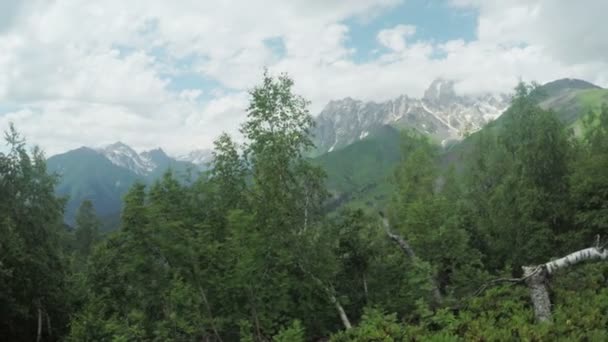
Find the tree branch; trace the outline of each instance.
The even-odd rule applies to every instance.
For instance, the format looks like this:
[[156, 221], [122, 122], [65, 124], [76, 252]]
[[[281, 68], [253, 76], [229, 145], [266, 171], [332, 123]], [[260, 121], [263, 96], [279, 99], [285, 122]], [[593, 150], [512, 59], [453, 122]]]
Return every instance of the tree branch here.
[[[381, 217], [383, 226], [388, 237], [396, 243], [406, 255], [414, 261], [417, 261], [418, 259], [413, 249], [408, 242], [399, 235], [394, 233], [391, 231], [389, 222], [382, 212], [379, 212]], [[443, 298], [440, 292], [435, 278], [431, 276], [429, 280], [432, 287], [432, 292], [434, 301], [437, 305], [441, 305], [443, 302]]]
[[416, 255], [414, 251], [407, 241], [402, 238], [401, 236], [394, 233], [390, 230], [390, 226], [387, 218], [386, 217], [382, 217], [382, 222], [386, 233], [389, 238], [399, 245], [399, 246], [406, 255], [411, 258], [414, 259], [416, 258]]
[[600, 246], [596, 246], [577, 251], [561, 258], [556, 260], [551, 261], [544, 264], [546, 268], [548, 274], [552, 274], [558, 270], [564, 268], [571, 266], [584, 261], [595, 260], [604, 260], [608, 259], [608, 250], [607, 250]]
[[321, 279], [317, 278], [316, 276], [304, 269], [304, 267], [300, 264], [298, 264], [299, 268], [306, 274], [310, 276], [326, 293], [331, 303], [335, 306], [341, 320], [346, 330], [351, 329], [352, 325], [346, 313], [341, 304], [338, 300], [335, 295], [335, 289], [331, 286], [326, 286]]
[[551, 322], [551, 303], [546, 284], [547, 282], [547, 276], [552, 274], [557, 271], [585, 261], [600, 260], [604, 260], [608, 259], [608, 250], [604, 248], [606, 245], [600, 245], [600, 240], [597, 235], [594, 247], [590, 247], [572, 253], [558, 259], [547, 262], [543, 264], [531, 266], [521, 266], [524, 273], [522, 278], [500, 278], [489, 281], [483, 285], [471, 296], [467, 300], [477, 296], [490, 287], [504, 282], [514, 284], [525, 282], [530, 291], [530, 297], [533, 304], [536, 320], [539, 322]]
[[481, 286], [470, 296], [466, 299], [468, 300], [472, 298], [476, 297], [483, 293], [484, 291], [493, 286], [504, 283], [516, 284], [521, 282], [524, 281], [524, 278], [499, 278], [488, 281]]

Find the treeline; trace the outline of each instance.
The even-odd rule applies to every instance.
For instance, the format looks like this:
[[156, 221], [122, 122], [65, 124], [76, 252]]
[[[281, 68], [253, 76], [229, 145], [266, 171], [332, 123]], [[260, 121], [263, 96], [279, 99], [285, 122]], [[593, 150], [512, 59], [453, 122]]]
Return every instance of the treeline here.
[[[85, 201], [79, 210], [75, 231], [62, 225], [64, 200], [54, 197], [55, 176], [48, 176], [41, 151], [26, 152], [25, 143], [12, 128], [6, 136], [10, 151], [0, 156], [0, 336], [4, 340], [125, 341], [312, 341], [499, 340], [608, 339], [608, 267], [599, 262], [570, 268], [546, 266], [551, 259], [588, 247], [604, 256], [601, 237], [608, 233], [608, 107], [587, 116], [578, 138], [550, 113], [536, 106], [531, 86], [518, 85], [511, 107], [499, 123], [468, 138], [469, 149], [461, 164], [447, 169], [441, 166], [441, 151], [427, 139], [413, 132], [403, 133], [401, 161], [391, 181], [395, 192], [388, 208], [326, 210], [328, 199], [323, 170], [310, 164], [304, 153], [313, 146], [308, 133], [313, 122], [306, 101], [292, 92], [293, 81], [285, 75], [274, 78], [265, 73], [263, 83], [252, 90], [247, 119], [240, 129], [246, 141], [240, 147], [225, 133], [215, 143], [213, 169], [193, 182], [183, 182], [170, 172], [152, 186], [135, 185], [125, 197], [120, 230], [100, 237], [92, 203]], [[536, 278], [550, 293], [549, 316], [539, 322], [537, 299], [531, 293]], [[531, 274], [523, 275], [522, 266], [534, 267]]]

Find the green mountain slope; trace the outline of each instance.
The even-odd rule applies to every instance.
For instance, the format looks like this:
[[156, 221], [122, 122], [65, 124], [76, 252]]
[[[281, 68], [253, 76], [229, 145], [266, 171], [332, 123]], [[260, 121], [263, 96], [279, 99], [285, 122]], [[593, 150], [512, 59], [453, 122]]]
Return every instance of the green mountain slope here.
[[89, 148], [84, 147], [48, 158], [47, 163], [49, 172], [58, 174], [61, 178], [56, 190], [59, 195], [68, 197], [68, 201], [65, 216], [67, 223], [72, 224], [78, 207], [83, 200], [88, 199], [94, 203], [97, 214], [101, 217], [109, 219], [119, 215], [122, 201], [122, 197], [136, 180], [143, 180], [132, 171], [115, 165], [98, 152]]
[[581, 120], [579, 119], [591, 110], [598, 109], [602, 103], [608, 102], [608, 91], [585, 81], [569, 79], [562, 79], [545, 84], [537, 89], [537, 101], [542, 108], [553, 110], [559, 119], [565, 124], [569, 126], [574, 126]]
[[[342, 149], [324, 154], [314, 159], [316, 163], [325, 169], [328, 177], [327, 184], [335, 199], [332, 207], [340, 206], [347, 202], [357, 206], [369, 206], [375, 203], [381, 203], [391, 195], [389, 178], [398, 162], [400, 157], [400, 136], [398, 127], [385, 126], [363, 140], [351, 144]], [[608, 91], [585, 81], [573, 79], [563, 79], [548, 83], [539, 87], [533, 95], [541, 107], [552, 110], [558, 118], [568, 126], [580, 131], [581, 121], [584, 115], [591, 110], [598, 110], [604, 102], [608, 105]], [[474, 142], [483, 132], [500, 130], [505, 119], [509, 115], [508, 110], [503, 116], [487, 125], [480, 131], [460, 142], [447, 147], [441, 155], [443, 166], [455, 165], [457, 170], [464, 155], [470, 152]]]
[[357, 205], [368, 205], [373, 202], [384, 201], [388, 192], [389, 184], [388, 180], [394, 167], [398, 163], [400, 156], [400, 132], [392, 126], [383, 126], [364, 139], [356, 142], [342, 149], [327, 153], [314, 159], [314, 163], [322, 167], [327, 172], [327, 185], [335, 200], [332, 206], [338, 206], [347, 201]]
[[[186, 175], [192, 167], [191, 163], [179, 162], [169, 157], [160, 149], [144, 152], [145, 156], [159, 166], [145, 176], [139, 176], [131, 170], [114, 165], [97, 151], [85, 147], [60, 155], [51, 157], [48, 162], [50, 171], [59, 173], [62, 178], [57, 190], [58, 194], [69, 196], [66, 219], [71, 224], [78, 205], [85, 199], [91, 199], [94, 203], [98, 214], [109, 222], [116, 222], [121, 206], [121, 198], [130, 186], [138, 179], [146, 183], [152, 182], [170, 167], [179, 175]], [[391, 126], [380, 126], [365, 138], [342, 148], [316, 157], [313, 161], [327, 172], [327, 185], [332, 194], [334, 200], [330, 208], [340, 206], [347, 202], [357, 206], [368, 206], [385, 201], [391, 192], [389, 179], [400, 158], [400, 138], [399, 127]], [[569, 79], [562, 79], [540, 86], [533, 94], [541, 107], [553, 110], [560, 120], [580, 133], [581, 118], [591, 110], [598, 110], [603, 103], [608, 103], [608, 91], [585, 81]], [[471, 151], [471, 146], [480, 133], [479, 131], [461, 142], [449, 146], [442, 154], [443, 165], [454, 164], [458, 167], [462, 157]], [[504, 116], [487, 125], [480, 131], [499, 130], [508, 112]], [[196, 174], [198, 170], [191, 169], [191, 173]]]
[[61, 178], [55, 192], [61, 196], [65, 196], [69, 199], [66, 205], [65, 219], [68, 224], [73, 224], [78, 208], [83, 201], [88, 199], [92, 201], [98, 216], [102, 219], [105, 229], [114, 229], [118, 226], [120, 213], [122, 206], [122, 198], [133, 184], [138, 181], [148, 184], [152, 183], [170, 168], [179, 177], [187, 181], [189, 173], [194, 175], [198, 172], [192, 163], [175, 160], [169, 157], [160, 149], [152, 150], [141, 154], [154, 163], [155, 168], [145, 175], [138, 174], [134, 171], [126, 167], [116, 165], [100, 152], [86, 147], [82, 147], [50, 158], [47, 161], [49, 172], [58, 174]]
[[[601, 108], [602, 104], [608, 104], [608, 89], [604, 89], [585, 81], [573, 79], [561, 79], [543, 85], [536, 89], [532, 94], [539, 105], [543, 108], [553, 111], [558, 119], [568, 127], [573, 128], [576, 135], [580, 137], [582, 126], [582, 121], [585, 115], [591, 111], [597, 111]], [[508, 110], [503, 116], [489, 124], [480, 131], [473, 134], [461, 142], [452, 146], [444, 153], [443, 158], [444, 164], [454, 164], [458, 166], [463, 156], [471, 151], [473, 143], [484, 132], [500, 130], [503, 125], [504, 120], [509, 116]]]

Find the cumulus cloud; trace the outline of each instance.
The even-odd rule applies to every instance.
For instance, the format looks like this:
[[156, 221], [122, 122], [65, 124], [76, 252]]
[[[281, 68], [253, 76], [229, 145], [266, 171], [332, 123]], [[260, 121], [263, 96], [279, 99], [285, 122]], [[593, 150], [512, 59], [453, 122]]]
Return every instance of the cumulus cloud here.
[[[85, 145], [98, 146], [120, 140], [142, 150], [161, 146], [173, 154], [210, 146], [212, 140], [223, 130], [236, 134], [247, 105], [247, 91], [259, 81], [263, 67], [268, 66], [272, 72], [289, 72], [296, 81], [296, 90], [312, 101], [311, 111], [316, 114], [329, 100], [349, 96], [367, 100], [381, 101], [403, 94], [419, 97], [435, 77], [458, 79], [457, 91], [464, 93], [509, 91], [519, 78], [543, 82], [562, 77], [578, 77], [607, 86], [608, 76], [606, 30], [600, 24], [608, 6], [605, 0], [589, 0], [584, 4], [543, 0], [511, 0], [496, 2], [476, 0], [451, 0], [450, 5], [457, 9], [470, 8], [477, 16], [476, 39], [441, 41], [416, 39], [416, 28], [408, 23], [385, 27], [373, 33], [380, 53], [370, 60], [358, 63], [349, 22], [356, 18], [362, 24], [400, 4], [404, 0], [257, 0], [216, 2], [192, 0], [167, 1], [109, 0], [99, 3], [82, 0], [32, 1], [24, 2], [0, 2], [0, 101], [0, 129], [5, 129], [12, 120], [31, 142], [41, 144], [50, 154]], [[207, 84], [202, 90], [197, 83], [180, 85], [179, 78], [185, 75]]]
[[394, 51], [403, 51], [406, 47], [406, 38], [411, 36], [415, 34], [416, 30], [415, 26], [409, 25], [405, 25], [401, 24], [389, 29], [384, 29], [379, 32], [377, 36], [378, 41], [384, 46]]
[[608, 51], [608, 41], [605, 37], [607, 32], [602, 26], [608, 9], [608, 1], [593, 0], [582, 3], [574, 1], [557, 2], [550, 0], [516, 0], [494, 1], [468, 0], [453, 0], [454, 5], [464, 7], [472, 7], [479, 11], [479, 17], [477, 33], [479, 40], [509, 45], [526, 44], [542, 47], [544, 52], [565, 63], [576, 63], [605, 62]]

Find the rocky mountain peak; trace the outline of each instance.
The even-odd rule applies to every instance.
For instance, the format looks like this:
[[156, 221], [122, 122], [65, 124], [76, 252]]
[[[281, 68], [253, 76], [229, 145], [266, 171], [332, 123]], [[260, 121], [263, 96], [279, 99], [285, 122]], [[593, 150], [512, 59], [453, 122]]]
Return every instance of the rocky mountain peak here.
[[136, 151], [121, 141], [108, 145], [98, 151], [114, 164], [118, 166], [124, 167], [134, 172], [139, 175], [145, 175], [153, 170], [156, 166], [150, 159], [137, 153]]
[[184, 161], [189, 162], [196, 165], [200, 167], [205, 167], [213, 160], [212, 150], [208, 149], [198, 149], [190, 152], [186, 154], [178, 156], [176, 159], [180, 161]]
[[317, 147], [316, 154], [330, 152], [367, 137], [370, 133], [385, 125], [392, 125], [402, 128], [411, 128], [429, 136], [433, 139], [445, 144], [452, 140], [459, 140], [468, 134], [480, 129], [486, 124], [500, 116], [507, 107], [509, 103], [508, 97], [502, 94], [486, 94], [482, 96], [458, 96], [454, 90], [455, 80], [436, 79], [430, 84], [422, 98], [414, 98], [404, 95], [382, 103], [360, 101], [350, 98], [329, 102], [316, 119], [316, 126], [313, 131], [314, 140]]
[[449, 102], [454, 100], [457, 96], [454, 90], [454, 80], [436, 79], [430, 85], [425, 92], [423, 98], [428, 101], [439, 102]]

